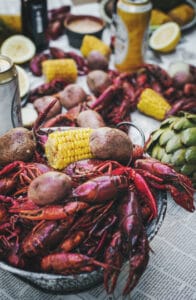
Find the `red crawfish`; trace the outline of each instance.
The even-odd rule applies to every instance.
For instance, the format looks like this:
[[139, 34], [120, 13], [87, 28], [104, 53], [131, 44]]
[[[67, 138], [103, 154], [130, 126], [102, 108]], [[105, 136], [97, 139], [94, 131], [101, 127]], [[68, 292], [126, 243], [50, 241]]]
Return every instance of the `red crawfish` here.
[[48, 95], [53, 95], [62, 90], [67, 85], [67, 81], [63, 79], [59, 78], [55, 78], [57, 79], [54, 79], [48, 83], [44, 83], [40, 85], [34, 89], [31, 90], [28, 97], [28, 101], [30, 102], [34, 102], [37, 98]]
[[107, 268], [109, 266], [105, 263], [100, 262], [93, 258], [83, 254], [75, 253], [71, 253], [61, 252], [59, 253], [54, 253], [44, 257], [43, 258], [41, 262], [41, 268], [46, 272], [52, 272], [60, 274], [67, 274], [65, 275], [74, 274], [80, 274], [78, 273], [89, 271], [89, 268], [98, 266], [103, 268]]
[[96, 257], [101, 253], [102, 257], [102, 250], [104, 246], [104, 242], [108, 239], [110, 235], [109, 232], [113, 227], [116, 222], [117, 224], [117, 218], [114, 214], [112, 210], [112, 206], [115, 205], [115, 201], [109, 201], [105, 204], [96, 204], [89, 207], [85, 212], [85, 213], [78, 217], [69, 231], [63, 239], [63, 241], [59, 248], [67, 252], [72, 250], [77, 247], [77, 250], [81, 253], [91, 256]]
[[19, 217], [26, 219], [33, 220], [57, 220], [69, 218], [71, 216], [75, 216], [79, 213], [86, 210], [89, 206], [88, 204], [80, 201], [72, 201], [74, 202], [69, 202], [64, 205], [50, 205], [46, 206], [36, 209], [19, 209], [21, 208], [14, 210], [12, 207], [10, 211], [15, 212], [19, 213]]
[[69, 252], [78, 246], [83, 241], [87, 234], [85, 231], [81, 230], [77, 230], [77, 231], [71, 233], [70, 235], [68, 234], [67, 238], [64, 238], [62, 243], [60, 244], [59, 248], [65, 252]]
[[3, 223], [7, 218], [8, 220], [8, 212], [6, 207], [4, 207], [6, 206], [0, 203], [0, 224]]
[[24, 266], [24, 262], [22, 258], [21, 259], [20, 248], [20, 239], [23, 234], [26, 234], [26, 228], [23, 228], [23, 231], [18, 216], [10, 216], [7, 213], [7, 217], [9, 216], [10, 218], [8, 218], [10, 219], [6, 218], [6, 220], [0, 224], [0, 257], [6, 259], [7, 262], [13, 266], [23, 268]]
[[[116, 286], [117, 280], [120, 273], [120, 271], [124, 261], [124, 258], [122, 254], [122, 248], [121, 250], [122, 244], [122, 238], [121, 233], [122, 232], [118, 231], [113, 234], [110, 243], [105, 252], [104, 258], [111, 267], [109, 267], [104, 270], [104, 285], [107, 292], [109, 294], [113, 292]], [[115, 270], [113, 267], [111, 266], [115, 266]]]
[[61, 222], [57, 221], [41, 221], [33, 227], [33, 228], [23, 240], [21, 244], [21, 250], [23, 254], [24, 255], [29, 256], [33, 256], [45, 253], [55, 248], [59, 244], [66, 232], [71, 226], [72, 225], [74, 220], [73, 216], [71, 216]]
[[132, 252], [133, 248], [135, 245], [143, 228], [142, 220], [141, 215], [141, 209], [137, 195], [135, 191], [133, 191], [129, 190], [128, 192], [121, 201], [118, 209], [120, 218], [120, 227], [122, 234], [124, 248], [123, 246], [123, 252], [125, 256], [127, 256]]
[[100, 171], [96, 171], [96, 167], [97, 167], [104, 162], [98, 159], [83, 159], [85, 160], [80, 160], [72, 163], [67, 166], [63, 171], [65, 173], [70, 176], [76, 185], [78, 185], [83, 182], [84, 182], [89, 179], [104, 174]]
[[45, 53], [40, 53], [42, 54], [38, 54], [34, 56], [31, 60], [29, 64], [29, 67], [32, 73], [36, 76], [41, 76], [42, 74], [42, 62], [50, 58], [50, 55]]
[[96, 162], [94, 169], [95, 174], [100, 173], [105, 175], [95, 177], [85, 182], [77, 187], [73, 190], [72, 195], [73, 199], [76, 199], [90, 203], [100, 202], [100, 203], [116, 197], [119, 192], [126, 191], [130, 185], [134, 185], [137, 191], [145, 200], [145, 201], [151, 210], [151, 219], [157, 217], [157, 205], [156, 200], [149, 186], [144, 177], [134, 170], [133, 168], [124, 166], [119, 163], [115, 161], [105, 161], [98, 164]]
[[143, 230], [140, 235], [136, 244], [134, 248], [134, 255], [131, 256], [129, 260], [129, 272], [128, 279], [123, 291], [123, 295], [128, 295], [131, 291], [137, 284], [145, 270], [147, 266], [149, 259], [149, 246], [145, 231]]
[[49, 40], [50, 39], [55, 40], [64, 33], [64, 20], [68, 15], [70, 11], [71, 7], [70, 5], [63, 5], [58, 8], [52, 9], [48, 11], [48, 18], [49, 22], [46, 34]]
[[110, 266], [114, 266], [115, 268], [110, 267], [104, 270], [104, 284], [107, 292], [113, 294], [120, 271], [119, 271], [127, 258], [129, 261], [129, 275], [125, 286], [123, 292], [124, 295], [128, 294], [136, 284], [139, 280], [145, 269], [149, 258], [149, 249], [147, 237], [144, 230], [143, 225], [141, 221], [141, 212], [138, 200], [134, 191], [129, 191], [124, 197], [121, 201], [119, 205], [119, 230], [114, 233], [110, 243], [105, 252], [105, 260]]
[[15, 161], [7, 165], [2, 169], [0, 171], [0, 177], [2, 177], [0, 180], [0, 193], [4, 195], [10, 194], [12, 192], [18, 187], [17, 194], [19, 194], [23, 192], [26, 192], [28, 186], [32, 180], [42, 174], [52, 169], [45, 164], [33, 162], [29, 163], [26, 163], [22, 161]]
[[16, 186], [16, 182], [13, 178], [9, 178], [5, 177], [6, 178], [1, 178], [0, 181], [0, 194], [3, 195], [8, 195], [13, 192]]
[[139, 195], [143, 198], [145, 203], [149, 206], [151, 210], [151, 214], [150, 219], [156, 218], [157, 216], [157, 203], [155, 197], [152, 192], [144, 176], [143, 176], [138, 172], [132, 168], [131, 167], [127, 167], [115, 162], [112, 161], [108, 162], [104, 165], [104, 163], [99, 167], [96, 169], [100, 170], [100, 169], [107, 174], [111, 174], [111, 176], [123, 176], [127, 178], [128, 187], [132, 186], [133, 185]]
[[127, 189], [129, 184], [126, 176], [120, 176], [102, 175], [104, 176], [99, 176], [89, 180], [75, 188], [72, 192], [72, 193], [71, 197], [76, 200], [83, 201], [89, 203], [94, 203], [99, 202], [101, 203], [117, 196], [118, 192], [122, 191]]
[[123, 246], [122, 250], [124, 254], [129, 260], [128, 265], [129, 263], [129, 275], [125, 286], [123, 292], [124, 295], [128, 294], [136, 285], [144, 271], [147, 265], [149, 258], [149, 246], [147, 236], [142, 223], [141, 216], [141, 208], [135, 191], [129, 191], [127, 196], [125, 196], [122, 202], [119, 207], [120, 217], [121, 220], [120, 225], [121, 233], [122, 231]]
[[164, 164], [159, 161], [155, 159], [149, 158], [141, 159], [136, 160], [135, 165], [136, 171], [144, 174], [147, 182], [151, 187], [162, 190], [168, 190], [171, 194], [175, 202], [181, 206], [185, 209], [191, 212], [195, 211], [194, 202], [194, 190], [192, 186], [191, 180], [186, 176], [175, 171], [172, 166], [168, 165], [169, 164]]
[[56, 47], [50, 47], [50, 52], [53, 58], [70, 58], [74, 60], [77, 66], [78, 74], [79, 75], [85, 75], [87, 74], [89, 70], [88, 71], [88, 66], [86, 61], [81, 55], [77, 54], [74, 52], [73, 51], [65, 52], [63, 50]]

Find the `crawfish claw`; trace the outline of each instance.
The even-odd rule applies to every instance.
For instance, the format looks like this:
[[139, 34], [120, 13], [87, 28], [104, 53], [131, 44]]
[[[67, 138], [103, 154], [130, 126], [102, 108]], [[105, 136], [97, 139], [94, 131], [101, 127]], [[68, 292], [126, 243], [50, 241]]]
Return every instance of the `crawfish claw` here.
[[136, 286], [141, 276], [144, 272], [147, 266], [149, 259], [149, 246], [147, 237], [145, 231], [143, 230], [138, 240], [138, 242], [135, 248], [135, 254], [130, 258], [129, 267], [129, 275], [125, 286], [123, 291], [123, 295], [126, 295], [130, 293], [132, 289]]

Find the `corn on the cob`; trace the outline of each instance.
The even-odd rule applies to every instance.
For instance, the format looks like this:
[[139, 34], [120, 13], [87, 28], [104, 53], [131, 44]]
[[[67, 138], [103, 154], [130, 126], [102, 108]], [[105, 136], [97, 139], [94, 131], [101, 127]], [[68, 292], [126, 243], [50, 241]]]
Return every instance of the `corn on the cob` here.
[[18, 15], [0, 14], [0, 22], [2, 21], [4, 24], [8, 29], [9, 30], [13, 31], [13, 34], [17, 32], [17, 33], [21, 33], [22, 31], [22, 26], [21, 17], [18, 13]]
[[168, 103], [166, 99], [161, 96], [160, 94], [149, 88], [147, 88], [141, 93], [139, 101], [137, 105], [138, 110], [145, 114], [154, 118], [158, 120], [163, 120], [167, 111], [171, 108], [170, 104]]
[[95, 50], [99, 52], [103, 55], [107, 57], [110, 55], [111, 51], [110, 47], [106, 44], [100, 39], [94, 36], [89, 35], [85, 35], [83, 39], [82, 44], [80, 50], [84, 57], [87, 57], [90, 52]]
[[60, 78], [66, 80], [68, 84], [69, 83], [73, 83], [76, 81], [77, 77], [77, 66], [74, 60], [72, 59], [50, 59], [42, 62], [42, 70], [47, 82], [48, 82], [56, 78]]
[[83, 159], [92, 158], [93, 156], [90, 149], [90, 144], [89, 142], [90, 136], [94, 129], [88, 128], [81, 128], [65, 131], [56, 131], [48, 135], [48, 139], [45, 145], [45, 153], [49, 163], [53, 168], [61, 170], [71, 163], [75, 161]]

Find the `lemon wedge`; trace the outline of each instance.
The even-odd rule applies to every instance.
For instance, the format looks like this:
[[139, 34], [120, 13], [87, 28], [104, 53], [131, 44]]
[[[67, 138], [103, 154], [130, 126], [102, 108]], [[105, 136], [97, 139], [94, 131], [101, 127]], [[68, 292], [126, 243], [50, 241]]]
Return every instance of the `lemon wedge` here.
[[35, 44], [28, 38], [23, 35], [12, 35], [3, 42], [1, 48], [1, 54], [9, 57], [13, 62], [17, 64], [21, 64], [26, 62], [30, 60], [35, 54], [36, 50]]
[[173, 51], [176, 47], [181, 37], [181, 32], [180, 27], [177, 23], [173, 22], [169, 22], [162, 25], [153, 32], [149, 40], [149, 44], [152, 49], [158, 51], [165, 53], [167, 53]]
[[18, 73], [18, 77], [19, 87], [20, 97], [22, 98], [28, 93], [30, 85], [30, 81], [27, 73], [23, 68], [17, 65], [16, 64], [16, 68]]

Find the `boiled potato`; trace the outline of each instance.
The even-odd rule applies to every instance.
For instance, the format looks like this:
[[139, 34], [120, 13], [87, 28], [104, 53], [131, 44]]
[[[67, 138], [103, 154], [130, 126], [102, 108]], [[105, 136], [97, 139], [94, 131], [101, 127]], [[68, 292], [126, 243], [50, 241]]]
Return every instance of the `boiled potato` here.
[[1, 151], [0, 160], [0, 165], [3, 166], [9, 163], [19, 160], [27, 162], [31, 159], [33, 155], [36, 148], [36, 143], [34, 139], [32, 131], [22, 127], [18, 127], [10, 130], [1, 136], [0, 137], [0, 147]]
[[131, 141], [127, 134], [122, 131], [118, 129], [106, 127], [102, 127], [97, 129], [91, 134], [90, 141], [90, 148], [93, 154], [96, 158], [103, 159], [115, 160], [121, 163], [125, 163], [127, 164], [130, 160], [131, 159], [133, 146]]
[[64, 199], [70, 191], [72, 186], [71, 181], [72, 183], [71, 178], [67, 175], [63, 173], [56, 171], [49, 171], [35, 178], [30, 184], [28, 188], [28, 198], [38, 205], [44, 205], [59, 201]]

